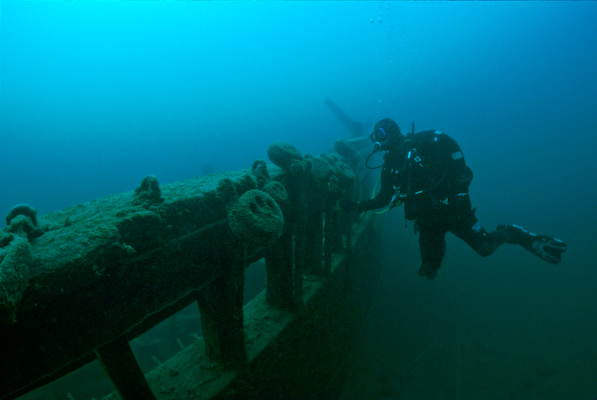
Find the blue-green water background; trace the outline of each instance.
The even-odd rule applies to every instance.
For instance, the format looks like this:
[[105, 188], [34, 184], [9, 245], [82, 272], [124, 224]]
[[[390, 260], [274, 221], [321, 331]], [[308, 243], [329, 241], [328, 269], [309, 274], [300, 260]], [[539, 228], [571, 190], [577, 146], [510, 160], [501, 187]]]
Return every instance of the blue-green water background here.
[[406, 228], [400, 209], [383, 216], [386, 269], [365, 337], [355, 352], [353, 369], [344, 394], [346, 398], [396, 398], [595, 399], [597, 395], [597, 284], [595, 233], [597, 102], [597, 2], [333, 2], [0, 2], [1, 33], [0, 212], [7, 213], [14, 204], [29, 203], [43, 213], [136, 187], [146, 174], [155, 174], [162, 183], [195, 177], [208, 162], [218, 171], [246, 168], [256, 159], [266, 159], [266, 147], [274, 140], [288, 141], [307, 154], [328, 151], [335, 140], [350, 135], [322, 102], [328, 96], [358, 121], [372, 121], [391, 116], [406, 132], [414, 120], [418, 129], [439, 129], [456, 138], [475, 174], [470, 193], [479, 218], [490, 230], [500, 223], [513, 223], [564, 239], [570, 247], [561, 264], [552, 267], [513, 245], [484, 260], [458, 240], [448, 236], [448, 254], [435, 282], [415, 276], [419, 261], [416, 237]]

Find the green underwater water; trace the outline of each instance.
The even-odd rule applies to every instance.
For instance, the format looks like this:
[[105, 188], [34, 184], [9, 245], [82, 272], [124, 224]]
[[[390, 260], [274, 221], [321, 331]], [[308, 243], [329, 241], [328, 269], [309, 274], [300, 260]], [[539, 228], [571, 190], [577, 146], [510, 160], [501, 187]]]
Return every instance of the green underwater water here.
[[419, 261], [417, 238], [410, 229], [402, 229], [404, 222], [400, 215], [392, 215], [384, 221], [385, 262], [382, 282], [366, 328], [354, 348], [352, 370], [344, 386], [341, 398], [346, 399], [546, 399], [595, 399], [597, 395], [597, 342], [594, 334], [597, 330], [597, 322], [594, 317], [595, 303], [590, 293], [565, 283], [572, 280], [565, 265], [552, 266], [542, 263], [515, 246], [501, 248], [492, 258], [482, 259], [453, 236], [448, 238], [448, 254], [434, 282], [417, 276]]

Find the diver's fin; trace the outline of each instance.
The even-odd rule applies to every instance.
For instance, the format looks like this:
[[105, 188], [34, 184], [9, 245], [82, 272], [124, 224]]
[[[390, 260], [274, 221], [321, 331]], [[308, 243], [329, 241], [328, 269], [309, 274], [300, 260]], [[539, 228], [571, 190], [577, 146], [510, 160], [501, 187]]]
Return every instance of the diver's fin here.
[[352, 137], [358, 137], [364, 135], [364, 128], [362, 123], [355, 121], [344, 111], [330, 99], [326, 98], [324, 101], [325, 103], [346, 128], [352, 132]]
[[507, 243], [518, 244], [527, 250], [545, 261], [554, 264], [561, 262], [561, 254], [567, 249], [567, 245], [561, 240], [545, 235], [538, 235], [528, 231], [517, 225], [499, 225], [497, 230], [507, 230]]
[[543, 235], [538, 235], [532, 243], [532, 250], [529, 250], [544, 260], [551, 263], [556, 264], [561, 261], [561, 254], [567, 249], [567, 245], [562, 241], [558, 239]]

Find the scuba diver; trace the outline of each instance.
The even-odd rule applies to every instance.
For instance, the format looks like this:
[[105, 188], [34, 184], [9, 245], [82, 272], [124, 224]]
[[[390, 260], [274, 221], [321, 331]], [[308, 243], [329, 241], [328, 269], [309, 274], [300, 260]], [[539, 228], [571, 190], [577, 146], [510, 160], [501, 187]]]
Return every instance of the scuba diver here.
[[468, 192], [469, 185], [473, 177], [471, 169], [467, 166], [462, 152], [458, 144], [446, 134], [433, 130], [414, 133], [414, 123], [410, 134], [405, 137], [394, 120], [386, 118], [377, 123], [370, 137], [375, 148], [367, 159], [366, 167], [371, 156], [378, 151], [386, 151], [380, 177], [381, 187], [379, 192], [373, 199], [352, 203], [349, 207], [360, 212], [381, 208], [389, 204], [388, 210], [404, 203], [406, 219], [414, 221], [415, 233], [419, 232], [419, 243], [422, 262], [418, 274], [434, 280], [446, 252], [445, 234], [451, 232], [464, 241], [482, 257], [490, 256], [503, 243], [517, 244], [545, 261], [555, 264], [561, 262], [561, 254], [568, 248], [563, 241], [548, 236], [534, 234], [516, 225], [499, 225], [496, 231], [488, 233], [475, 216], [475, 209], [471, 209], [471, 203]]

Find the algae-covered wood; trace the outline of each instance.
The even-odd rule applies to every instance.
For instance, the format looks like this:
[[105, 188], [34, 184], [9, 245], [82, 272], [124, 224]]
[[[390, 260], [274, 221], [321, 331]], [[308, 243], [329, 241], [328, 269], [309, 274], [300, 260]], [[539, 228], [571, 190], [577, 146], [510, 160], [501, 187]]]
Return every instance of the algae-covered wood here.
[[[337, 224], [331, 204], [347, 194], [356, 176], [337, 156], [304, 157], [288, 143], [276, 142], [268, 148], [268, 155], [279, 167], [265, 165], [265, 161], [256, 161], [250, 170], [234, 171], [160, 186], [157, 178], [148, 175], [134, 191], [106, 197], [38, 217], [35, 210], [26, 205], [16, 206], [7, 217], [7, 227], [0, 231], [0, 271], [7, 272], [0, 277], [0, 316], [0, 333], [9, 345], [1, 348], [3, 385], [0, 390], [0, 398], [12, 398], [53, 380], [97, 357], [122, 396], [131, 400], [146, 384], [128, 348], [129, 340], [196, 300], [200, 310], [207, 357], [225, 367], [238, 367], [246, 364], [249, 355], [244, 329], [242, 299], [245, 267], [251, 262], [272, 253], [270, 247], [286, 246], [285, 257], [265, 257], [284, 274], [268, 272], [271, 290], [267, 297], [273, 305], [299, 306], [304, 300], [303, 273], [320, 270], [315, 264], [322, 255], [322, 245], [310, 246], [306, 236], [322, 239], [322, 220], [320, 215], [309, 224], [309, 217], [326, 212], [329, 226]], [[121, 379], [121, 371], [137, 371], [130, 381]], [[292, 236], [284, 235], [285, 230], [293, 231]], [[279, 240], [282, 236], [294, 239]]]
[[195, 299], [193, 293], [224, 273], [220, 259], [228, 259], [230, 268], [244, 264], [242, 249], [227, 222], [227, 203], [218, 196], [218, 184], [224, 180], [233, 187], [238, 195], [257, 187], [257, 182], [247, 169], [162, 185], [160, 198], [144, 199], [134, 192], [112, 195], [41, 216], [38, 223], [44, 233], [31, 241], [32, 262], [29, 281], [17, 310], [15, 324], [0, 324], [5, 345], [1, 350], [3, 383], [0, 390], [2, 397], [32, 385], [36, 387], [92, 360], [94, 349], [121, 336], [132, 338]]
[[[333, 398], [332, 392], [337, 391], [347, 367], [346, 359], [350, 350], [350, 346], [369, 309], [379, 276], [379, 267], [376, 257], [378, 241], [375, 233], [374, 214], [367, 214], [356, 224], [352, 242], [356, 256], [352, 260], [344, 253], [335, 253], [332, 258], [332, 268], [328, 277], [307, 275], [303, 284], [303, 306], [297, 311], [279, 309], [267, 304], [265, 290], [244, 306], [244, 331], [246, 336], [248, 364], [242, 369], [230, 369], [213, 362], [205, 353], [204, 341], [201, 337], [147, 374], [146, 379], [158, 400], [193, 400], [251, 398], [284, 399]], [[102, 400], [120, 400], [117, 393], [112, 393]]]

